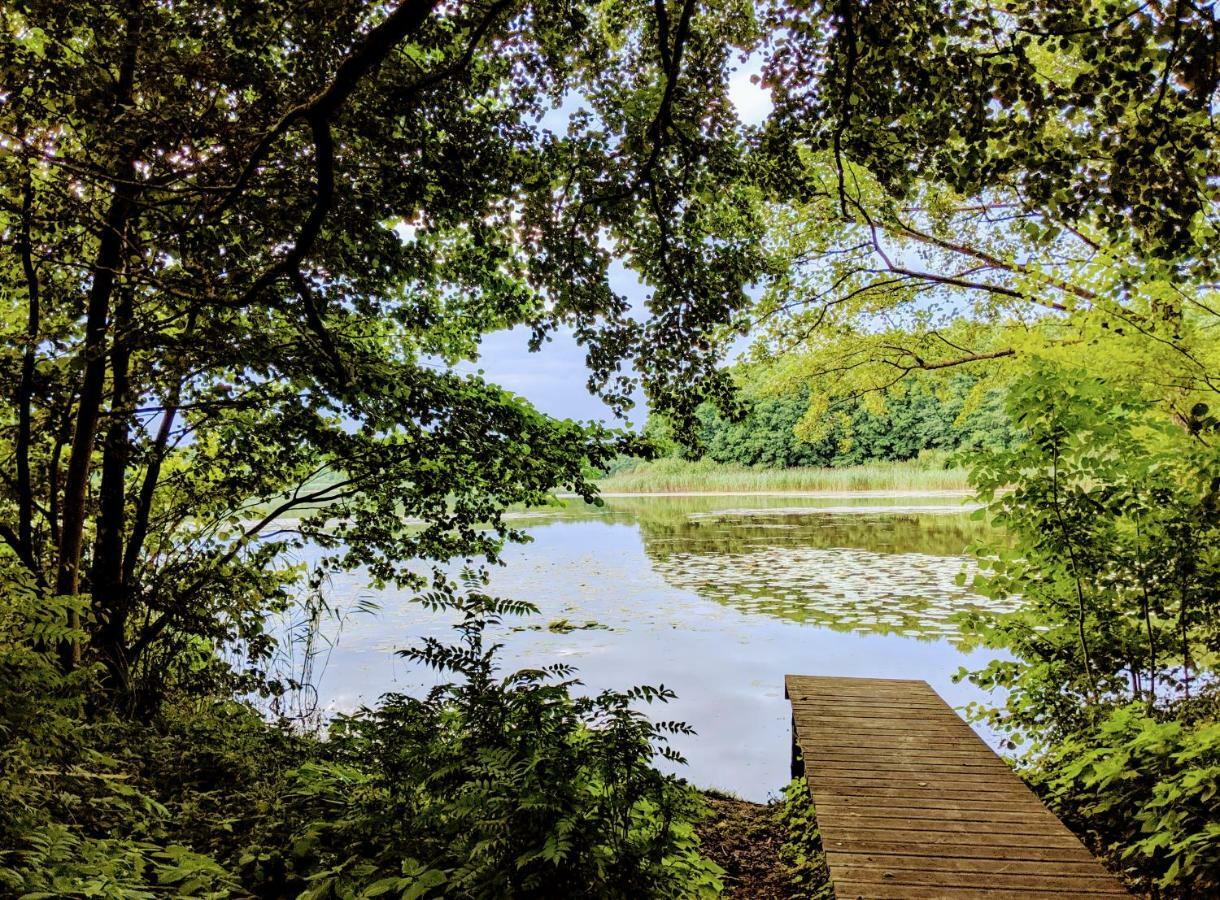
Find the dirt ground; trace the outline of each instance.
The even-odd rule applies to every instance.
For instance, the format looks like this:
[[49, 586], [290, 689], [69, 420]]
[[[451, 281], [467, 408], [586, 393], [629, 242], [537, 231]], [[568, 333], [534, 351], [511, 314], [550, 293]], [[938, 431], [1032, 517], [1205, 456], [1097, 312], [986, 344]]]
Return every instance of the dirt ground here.
[[785, 839], [785, 832], [776, 815], [775, 807], [733, 799], [710, 796], [706, 798], [712, 812], [698, 827], [703, 853], [725, 870], [725, 897], [758, 900], [789, 900], [803, 895], [789, 884], [779, 857], [779, 850]]

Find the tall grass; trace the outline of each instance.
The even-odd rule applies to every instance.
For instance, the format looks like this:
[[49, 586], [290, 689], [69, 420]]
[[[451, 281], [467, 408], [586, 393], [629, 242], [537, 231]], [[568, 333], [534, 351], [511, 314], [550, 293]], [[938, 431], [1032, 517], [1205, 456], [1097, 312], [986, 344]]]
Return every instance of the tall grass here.
[[694, 462], [675, 459], [663, 459], [641, 463], [619, 470], [600, 481], [601, 491], [608, 493], [756, 492], [915, 492], [969, 489], [964, 470], [944, 468], [943, 456], [936, 457], [902, 462], [882, 462], [842, 468], [800, 468], [772, 469], [720, 464], [705, 460]]

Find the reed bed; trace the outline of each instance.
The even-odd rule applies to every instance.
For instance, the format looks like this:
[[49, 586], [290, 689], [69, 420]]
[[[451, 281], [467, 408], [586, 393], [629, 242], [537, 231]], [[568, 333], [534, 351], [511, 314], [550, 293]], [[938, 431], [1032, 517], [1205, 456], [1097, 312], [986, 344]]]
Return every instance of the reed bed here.
[[602, 493], [701, 493], [838, 492], [876, 492], [909, 493], [969, 490], [965, 471], [945, 467], [942, 461], [925, 459], [897, 462], [881, 462], [841, 468], [822, 468], [818, 467], [775, 469], [720, 464], [705, 460], [691, 462], [677, 459], [662, 459], [649, 462], [640, 462], [606, 477], [599, 482]]

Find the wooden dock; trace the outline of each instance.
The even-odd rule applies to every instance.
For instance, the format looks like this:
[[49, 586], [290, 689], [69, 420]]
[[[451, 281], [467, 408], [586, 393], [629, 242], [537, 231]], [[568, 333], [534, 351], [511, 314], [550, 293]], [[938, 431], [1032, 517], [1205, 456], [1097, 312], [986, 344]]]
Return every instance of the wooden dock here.
[[793, 709], [794, 776], [804, 774], [811, 792], [837, 900], [923, 900], [927, 898], [978, 898], [982, 900], [1034, 900], [1038, 898], [1107, 898], [1131, 896], [969, 726], [924, 681], [788, 676], [785, 687]]

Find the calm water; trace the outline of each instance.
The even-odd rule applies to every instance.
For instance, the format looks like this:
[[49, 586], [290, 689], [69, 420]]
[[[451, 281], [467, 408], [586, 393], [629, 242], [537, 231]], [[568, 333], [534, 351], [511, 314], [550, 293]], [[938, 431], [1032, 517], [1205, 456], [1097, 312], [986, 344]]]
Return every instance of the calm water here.
[[[954, 497], [832, 500], [779, 497], [610, 497], [601, 509], [577, 505], [525, 514], [518, 519], [533, 541], [508, 549], [505, 566], [492, 572], [492, 593], [535, 603], [543, 614], [504, 627], [505, 665], [512, 668], [561, 660], [573, 664], [589, 691], [642, 683], [669, 686], [680, 698], [654, 714], [687, 721], [699, 734], [676, 743], [690, 761], [682, 773], [696, 784], [729, 790], [762, 801], [788, 778], [789, 716], [781, 682], [785, 673], [925, 678], [954, 705], [982, 698], [968, 685], [951, 682], [958, 668], [982, 665], [989, 658], [982, 652], [964, 653], [951, 615], [985, 601], [954, 582], [969, 563], [963, 551], [981, 535], [981, 527]], [[368, 591], [357, 572], [334, 581], [335, 594], [350, 604], [371, 600], [379, 609], [347, 617], [323, 668], [319, 687], [322, 710], [350, 710], [388, 691], [419, 692], [439, 680], [392, 653], [427, 635], [448, 636], [448, 619], [424, 611], [404, 594]]]

